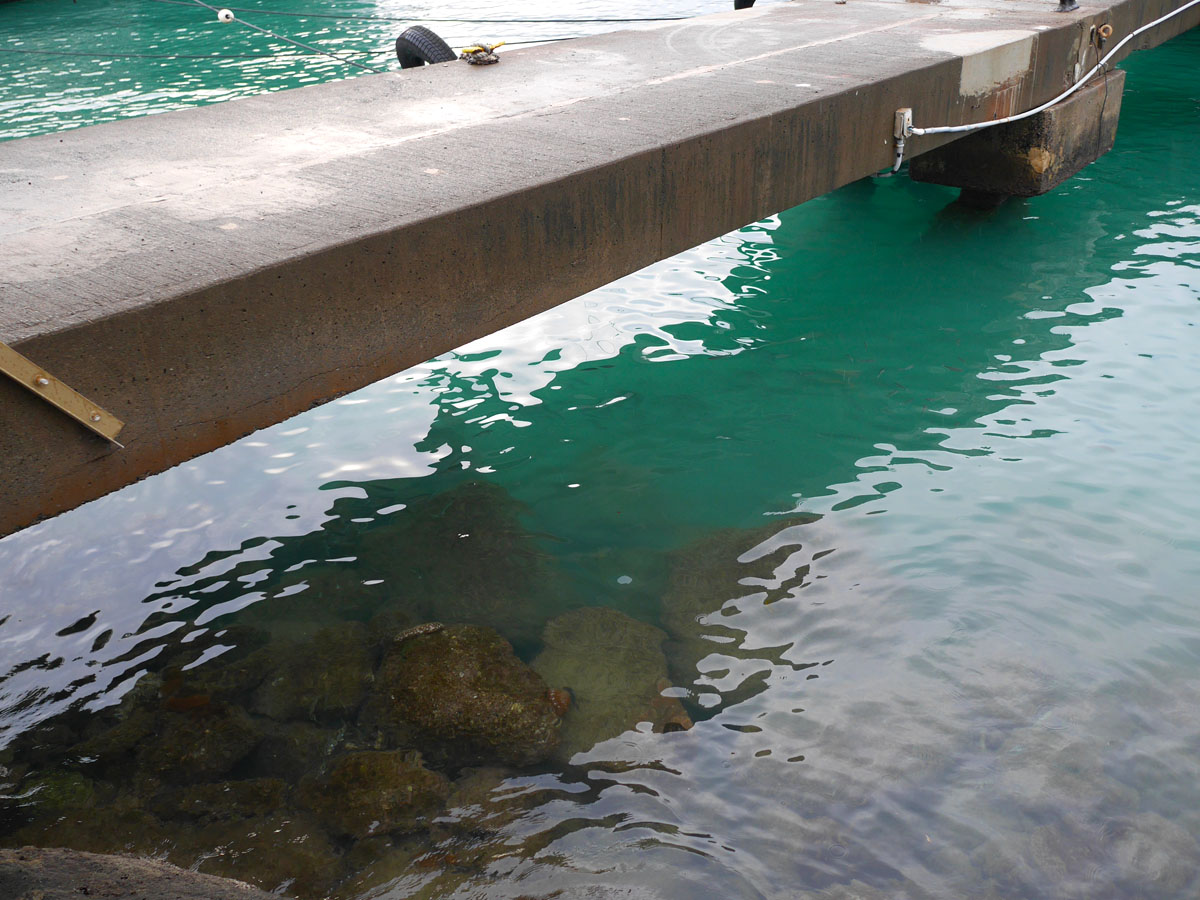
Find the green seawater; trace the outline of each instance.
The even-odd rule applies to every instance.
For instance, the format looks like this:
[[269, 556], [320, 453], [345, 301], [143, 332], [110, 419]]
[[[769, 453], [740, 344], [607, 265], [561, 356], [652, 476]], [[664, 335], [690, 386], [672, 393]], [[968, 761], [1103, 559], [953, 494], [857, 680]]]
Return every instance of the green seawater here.
[[[238, 21], [222, 24], [213, 11], [190, 0], [0, 0], [0, 141], [362, 75], [365, 67], [398, 70], [394, 47], [397, 36], [409, 25], [426, 24], [456, 49], [480, 41], [505, 41], [508, 48], [613, 31], [629, 19], [669, 19], [727, 11], [732, 0], [576, 0], [566, 5], [545, 0], [527, 0], [523, 3], [462, 0], [442, 4], [419, 0], [239, 0], [232, 8]], [[760, 7], [784, 0], [757, 0]]]
[[[1200, 33], [1131, 57], [1116, 149], [1050, 194], [981, 214], [956, 207], [954, 191], [895, 178], [863, 181], [665, 261], [521, 324], [0, 542], [0, 705], [3, 838], [151, 852], [309, 897], [960, 898], [1193, 898], [1200, 894], [1200, 407]], [[632, 726], [563, 762], [446, 770], [456, 793], [417, 831], [355, 840], [331, 832], [291, 789], [236, 824], [178, 812], [180, 784], [89, 755], [146, 708], [170, 722], [214, 722], [187, 690], [252, 652], [316, 640], [318, 670], [348, 671], [343, 645], [321, 635], [348, 623], [477, 622], [505, 632], [526, 662], [539, 657], [547, 620], [598, 605], [668, 630], [666, 696], [695, 724], [681, 731]], [[303, 722], [345, 750], [367, 739], [360, 716], [321, 718], [316, 694]], [[247, 761], [196, 779], [227, 794], [269, 765]], [[126, 756], [132, 767], [163, 756], [149, 736]], [[580, 714], [596, 692], [570, 683]]]

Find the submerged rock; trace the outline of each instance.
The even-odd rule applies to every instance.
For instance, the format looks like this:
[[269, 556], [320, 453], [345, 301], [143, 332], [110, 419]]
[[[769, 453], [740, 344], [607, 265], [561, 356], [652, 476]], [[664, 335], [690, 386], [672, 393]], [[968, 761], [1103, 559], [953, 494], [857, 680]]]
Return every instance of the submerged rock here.
[[[820, 546], [820, 536], [809, 528], [816, 520], [812, 517], [777, 522], [754, 530], [731, 529], [714, 532], [670, 554], [670, 575], [662, 603], [661, 620], [671, 639], [665, 647], [675, 683], [691, 686], [705, 681], [704, 674], [729, 668], [719, 657], [745, 658], [763, 656], [762, 649], [749, 654], [740, 647], [746, 631], [733, 626], [740, 602], [763, 604], [784, 596], [786, 591], [798, 589], [808, 575], [808, 561], [833, 548]], [[742, 701], [766, 688], [760, 677], [721, 692], [730, 702]], [[799, 541], [804, 541], [800, 562], [791, 563], [787, 572], [776, 571], [801, 548]], [[796, 525], [806, 526], [799, 530], [802, 537], [789, 530]], [[719, 659], [705, 662], [714, 653]], [[772, 541], [788, 531], [786, 538]]]
[[268, 648], [258, 648], [249, 653], [231, 658], [221, 657], [195, 670], [168, 673], [161, 686], [161, 704], [168, 708], [188, 705], [190, 698], [208, 698], [213, 701], [245, 705], [255, 690], [272, 671], [274, 659]]
[[[337, 629], [349, 621], [365, 621], [375, 614], [384, 598], [379, 591], [363, 585], [364, 577], [358, 565], [346, 562], [317, 561], [310, 558], [297, 569], [273, 573], [259, 589], [272, 595], [249, 606], [235, 614], [238, 625], [258, 628], [268, 636], [271, 643], [308, 643], [323, 629]], [[338, 535], [344, 542], [339, 549], [312, 546], [302, 549], [294, 546], [289, 549], [302, 554], [328, 553], [337, 556], [354, 553], [353, 535]], [[319, 539], [320, 531], [299, 540]]]
[[440, 751], [456, 766], [498, 761], [512, 765], [528, 765], [546, 759], [559, 743], [559, 719], [549, 699], [548, 687], [541, 677], [516, 657], [509, 642], [491, 630], [474, 626], [458, 625], [405, 637], [389, 649], [377, 673], [375, 698], [366, 708], [372, 721], [382, 724], [407, 723], [419, 730], [424, 739], [440, 743]]
[[[908, 900], [912, 895], [907, 892], [899, 893], [894, 890], [884, 891], [857, 880], [853, 880], [848, 883], [834, 885], [818, 892], [803, 892], [796, 895], [795, 900]], [[919, 895], [924, 899], [924, 894]]]
[[482, 767], [464, 770], [454, 782], [444, 810], [432, 827], [433, 836], [440, 839], [460, 838], [472, 841], [481, 841], [502, 833], [504, 829], [545, 799], [539, 791], [532, 791], [523, 785], [513, 787], [506, 784], [514, 774], [513, 770], [497, 767]]
[[1092, 742], [1077, 741], [1066, 743], [1067, 738], [1053, 730], [1042, 727], [1015, 728], [1003, 745], [996, 767], [998, 773], [997, 786], [1034, 819], [1042, 818], [1051, 810], [1060, 815], [1067, 814], [1079, 818], [1132, 812], [1138, 808], [1138, 794], [1110, 777], [1104, 766], [1102, 757]]
[[[35, 829], [47, 827], [62, 818], [87, 816], [91, 810], [110, 801], [116, 793], [111, 784], [93, 781], [75, 770], [27, 773], [5, 785], [0, 797], [0, 835], [32, 825]], [[4, 843], [13, 843], [6, 837]]]
[[98, 774], [115, 782], [137, 781], [183, 783], [215, 780], [226, 774], [255, 748], [262, 736], [260, 728], [242, 708], [212, 699], [208, 694], [172, 694], [150, 706], [142, 706], [126, 711], [107, 727], [102, 727], [66, 752], [68, 758], [91, 774]]
[[102, 771], [112, 767], [122, 772], [128, 771], [134, 753], [155, 733], [157, 726], [157, 713], [149, 708], [139, 707], [135, 709], [124, 709], [115, 722], [107, 725], [98, 722], [91, 733], [69, 750], [69, 756], [75, 760], [86, 763], [91, 769]]
[[288, 792], [288, 786], [280, 779], [263, 778], [169, 788], [153, 798], [149, 805], [152, 812], [164, 819], [183, 818], [209, 822], [261, 817], [275, 813], [283, 806]]
[[328, 721], [350, 717], [356, 712], [367, 692], [373, 670], [373, 660], [367, 629], [359, 623], [346, 623], [317, 632], [309, 641], [287, 643], [257, 651], [271, 656], [270, 674], [262, 680], [254, 693], [251, 705], [252, 711], [276, 720], [301, 720]]
[[[433, 900], [437, 897], [446, 897], [450, 894], [439, 889], [444, 885], [435, 869], [420, 864], [430, 856], [430, 847], [425, 837], [412, 835], [389, 840], [373, 838], [358, 842], [347, 855], [348, 876], [330, 896], [329, 900], [359, 900], [366, 897], [383, 897], [397, 895], [407, 900]], [[464, 879], [454, 878], [451, 885], [455, 887]]]
[[1105, 833], [1108, 840], [1107, 855], [1111, 862], [1110, 872], [1117, 884], [1123, 887], [1130, 895], [1152, 897], [1197, 896], [1200, 889], [1200, 849], [1194, 836], [1181, 826], [1153, 812], [1142, 812], [1129, 819], [1106, 823]]
[[1200, 847], [1189, 831], [1152, 812], [1109, 819], [1099, 826], [1065, 819], [1056, 824], [1037, 827], [1026, 833], [1013, 832], [993, 839], [975, 850], [970, 859], [979, 872], [994, 883], [1000, 896], [1043, 896], [1052, 885], [1059, 897], [1083, 900], [1095, 897], [1195, 897], [1200, 886]]
[[[162, 673], [143, 676], [118, 705], [93, 718], [78, 743], [66, 750], [66, 757], [94, 772], [106, 773], [115, 781], [127, 780], [135, 774], [158, 778], [167, 777], [162, 770], [176, 768], [169, 758], [178, 754], [185, 770], [189, 765], [182, 757], [193, 750], [197, 755], [198, 769], [167, 780], [198, 781], [221, 775], [241, 758], [240, 754], [226, 765], [218, 760], [228, 752], [245, 754], [256, 740], [257, 730], [239, 704], [266, 675], [272, 662], [260, 651], [230, 660], [222, 660], [192, 672], [169, 668]], [[169, 741], [203, 735], [195, 748], [170, 746]], [[227, 736], [231, 740], [227, 747], [220, 746]]]
[[[237, 688], [236, 680], [226, 677], [236, 671], [256, 651], [268, 643], [271, 635], [263, 629], [231, 622], [201, 630], [197, 636], [180, 642], [168, 641], [161, 654], [155, 661], [155, 671], [142, 676], [128, 698], [140, 692], [143, 700], [148, 700], [151, 688], [157, 683], [159, 697], [165, 698], [176, 692], [218, 693], [220, 687]], [[218, 685], [213, 677], [219, 673], [225, 680], [225, 685]], [[221, 699], [237, 699], [231, 694], [222, 694]], [[210, 682], [202, 688], [196, 686], [203, 681]]]
[[164, 713], [156, 732], [146, 739], [136, 756], [137, 766], [140, 775], [174, 783], [184, 783], [216, 780], [229, 772], [255, 749], [262, 737], [262, 731], [244, 711], [237, 707], [211, 704], [190, 713]]
[[534, 642], [545, 618], [538, 598], [550, 596], [548, 570], [532, 536], [520, 525], [521, 506], [501, 487], [487, 482], [468, 482], [442, 493], [410, 501], [407, 509], [395, 515], [395, 524], [365, 533], [359, 550], [360, 566], [380, 573], [392, 593], [416, 602], [422, 617], [449, 623], [468, 623], [493, 629], [514, 643], [524, 645]]
[[136, 805], [122, 802], [116, 805], [55, 812], [6, 836], [4, 842], [12, 846], [32, 845], [42, 847], [58, 847], [97, 853], [130, 853], [152, 855], [161, 853], [167, 843], [161, 821]]
[[440, 810], [451, 790], [446, 777], [424, 768], [419, 753], [397, 751], [361, 751], [345, 754], [334, 761], [325, 774], [305, 778], [300, 785], [297, 798], [301, 804], [311, 810], [330, 828], [340, 834], [355, 838], [364, 838], [379, 834], [415, 831]]
[[338, 900], [359, 900], [364, 897], [402, 896], [409, 900], [436, 900], [469, 891], [469, 896], [491, 897], [497, 888], [496, 872], [511, 870], [515, 861], [532, 859], [563, 835], [559, 828], [529, 828], [518, 823], [527, 812], [561, 794], [553, 790], [543, 791], [530, 790], [527, 782], [506, 786], [506, 781], [515, 774], [512, 770], [493, 767], [466, 770], [455, 782], [445, 808], [431, 824], [429, 834], [360, 840], [347, 854], [345, 868], [351, 874], [332, 896]]
[[24, 780], [21, 784], [22, 802], [46, 811], [87, 809], [96, 805], [96, 788], [92, 780], [77, 772], [69, 771], [60, 771], [41, 774]]
[[542, 635], [545, 648], [531, 664], [548, 684], [568, 689], [572, 700], [563, 717], [561, 742], [556, 755], [564, 761], [604, 740], [614, 737], [643, 722], [649, 722], [655, 732], [690, 729], [691, 721], [679, 700], [661, 695], [669, 687], [666, 658], [661, 648], [668, 636], [661, 630], [610, 608], [592, 607], [570, 611], [548, 622]]
[[[338, 855], [318, 821], [281, 809], [287, 788], [279, 781], [264, 780], [183, 786], [164, 790], [150, 800], [132, 792], [123, 792], [104, 805], [51, 815], [6, 836], [5, 843], [68, 848], [99, 853], [129, 853], [168, 858], [177, 865], [237, 878], [270, 890], [286, 889], [289, 895], [320, 900], [337, 875]], [[162, 814], [163, 819], [151, 814], [148, 807]]]
[[272, 892], [312, 900], [323, 900], [340, 876], [340, 855], [318, 822], [307, 816], [286, 812], [282, 812], [268, 817], [245, 819], [210, 826], [181, 837], [181, 842], [168, 856], [174, 862], [187, 865], [201, 872], [240, 880]]
[[268, 723], [263, 738], [250, 757], [250, 769], [253, 774], [270, 778], [278, 778], [294, 784], [304, 775], [321, 770], [341, 741], [341, 732], [335, 729], [323, 728], [307, 722]]
[[382, 607], [367, 623], [368, 634], [372, 647], [377, 650], [389, 646], [395, 636], [419, 623], [420, 619], [414, 616], [413, 611], [403, 604], [389, 603]]

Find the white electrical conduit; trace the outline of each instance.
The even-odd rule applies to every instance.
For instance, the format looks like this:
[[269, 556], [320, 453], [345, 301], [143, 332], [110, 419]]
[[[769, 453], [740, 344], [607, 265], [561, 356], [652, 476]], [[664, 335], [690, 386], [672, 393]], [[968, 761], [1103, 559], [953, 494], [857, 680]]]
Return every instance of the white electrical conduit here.
[[903, 161], [905, 139], [909, 136], [948, 133], [960, 133], [973, 131], [1017, 121], [1037, 114], [1062, 101], [1080, 88], [1098, 71], [1129, 41], [1148, 30], [1199, 4], [1200, 0], [1191, 0], [1169, 13], [1134, 30], [1120, 41], [1084, 75], [1077, 80], [1073, 85], [1055, 98], [1027, 111], [1003, 118], [983, 122], [952, 126], [942, 126], [921, 128], [907, 125], [903, 128], [903, 135], [896, 138], [896, 148], [895, 161], [892, 171], [897, 172]]

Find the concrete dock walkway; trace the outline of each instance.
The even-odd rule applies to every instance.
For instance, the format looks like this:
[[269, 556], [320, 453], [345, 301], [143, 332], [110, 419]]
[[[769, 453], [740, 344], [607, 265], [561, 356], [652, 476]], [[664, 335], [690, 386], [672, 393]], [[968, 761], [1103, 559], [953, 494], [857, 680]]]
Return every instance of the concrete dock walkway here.
[[[734, 12], [505, 53], [501, 65], [479, 68], [453, 63], [344, 81], [0, 144], [0, 338], [126, 422], [119, 450], [9, 380], [0, 378], [0, 535], [79, 504], [588, 291], [666, 256], [890, 166], [894, 111], [911, 106], [919, 126], [984, 120], [1020, 111], [1052, 98], [1095, 61], [1089, 29], [1111, 23], [1115, 41], [1184, 0], [1102, 0], [1062, 14], [1047, 0], [941, 3], [799, 0], [791, 4]], [[1139, 38], [1129, 49], [1155, 45], [1200, 22], [1200, 5]], [[910, 155], [934, 148], [946, 137], [910, 139]]]

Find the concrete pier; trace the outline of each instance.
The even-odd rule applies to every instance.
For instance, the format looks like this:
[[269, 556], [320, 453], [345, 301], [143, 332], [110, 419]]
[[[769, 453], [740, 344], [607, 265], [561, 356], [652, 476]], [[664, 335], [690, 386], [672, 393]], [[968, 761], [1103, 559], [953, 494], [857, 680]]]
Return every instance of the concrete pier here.
[[1111, 149], [1116, 139], [1125, 75], [1120, 69], [1099, 76], [1061, 103], [1026, 119], [976, 132], [913, 159], [908, 175], [915, 180], [957, 187], [978, 197], [1037, 196], [1048, 192]]
[[[1062, 14], [1047, 0], [926, 3], [799, 0], [788, 5], [746, 10], [507, 53], [498, 66], [478, 68], [456, 63], [373, 76], [0, 144], [0, 338], [126, 422], [118, 450], [6, 378], [0, 378], [0, 535], [84, 502], [590, 290], [652, 262], [891, 165], [894, 110], [911, 106], [918, 126], [978, 121], [1018, 112], [1050, 99], [1094, 63], [1089, 29], [1109, 23], [1115, 41], [1183, 0], [1102, 0]], [[1153, 46], [1200, 22], [1200, 5], [1138, 39], [1126, 49]], [[909, 141], [911, 156], [947, 141], [931, 136]]]

